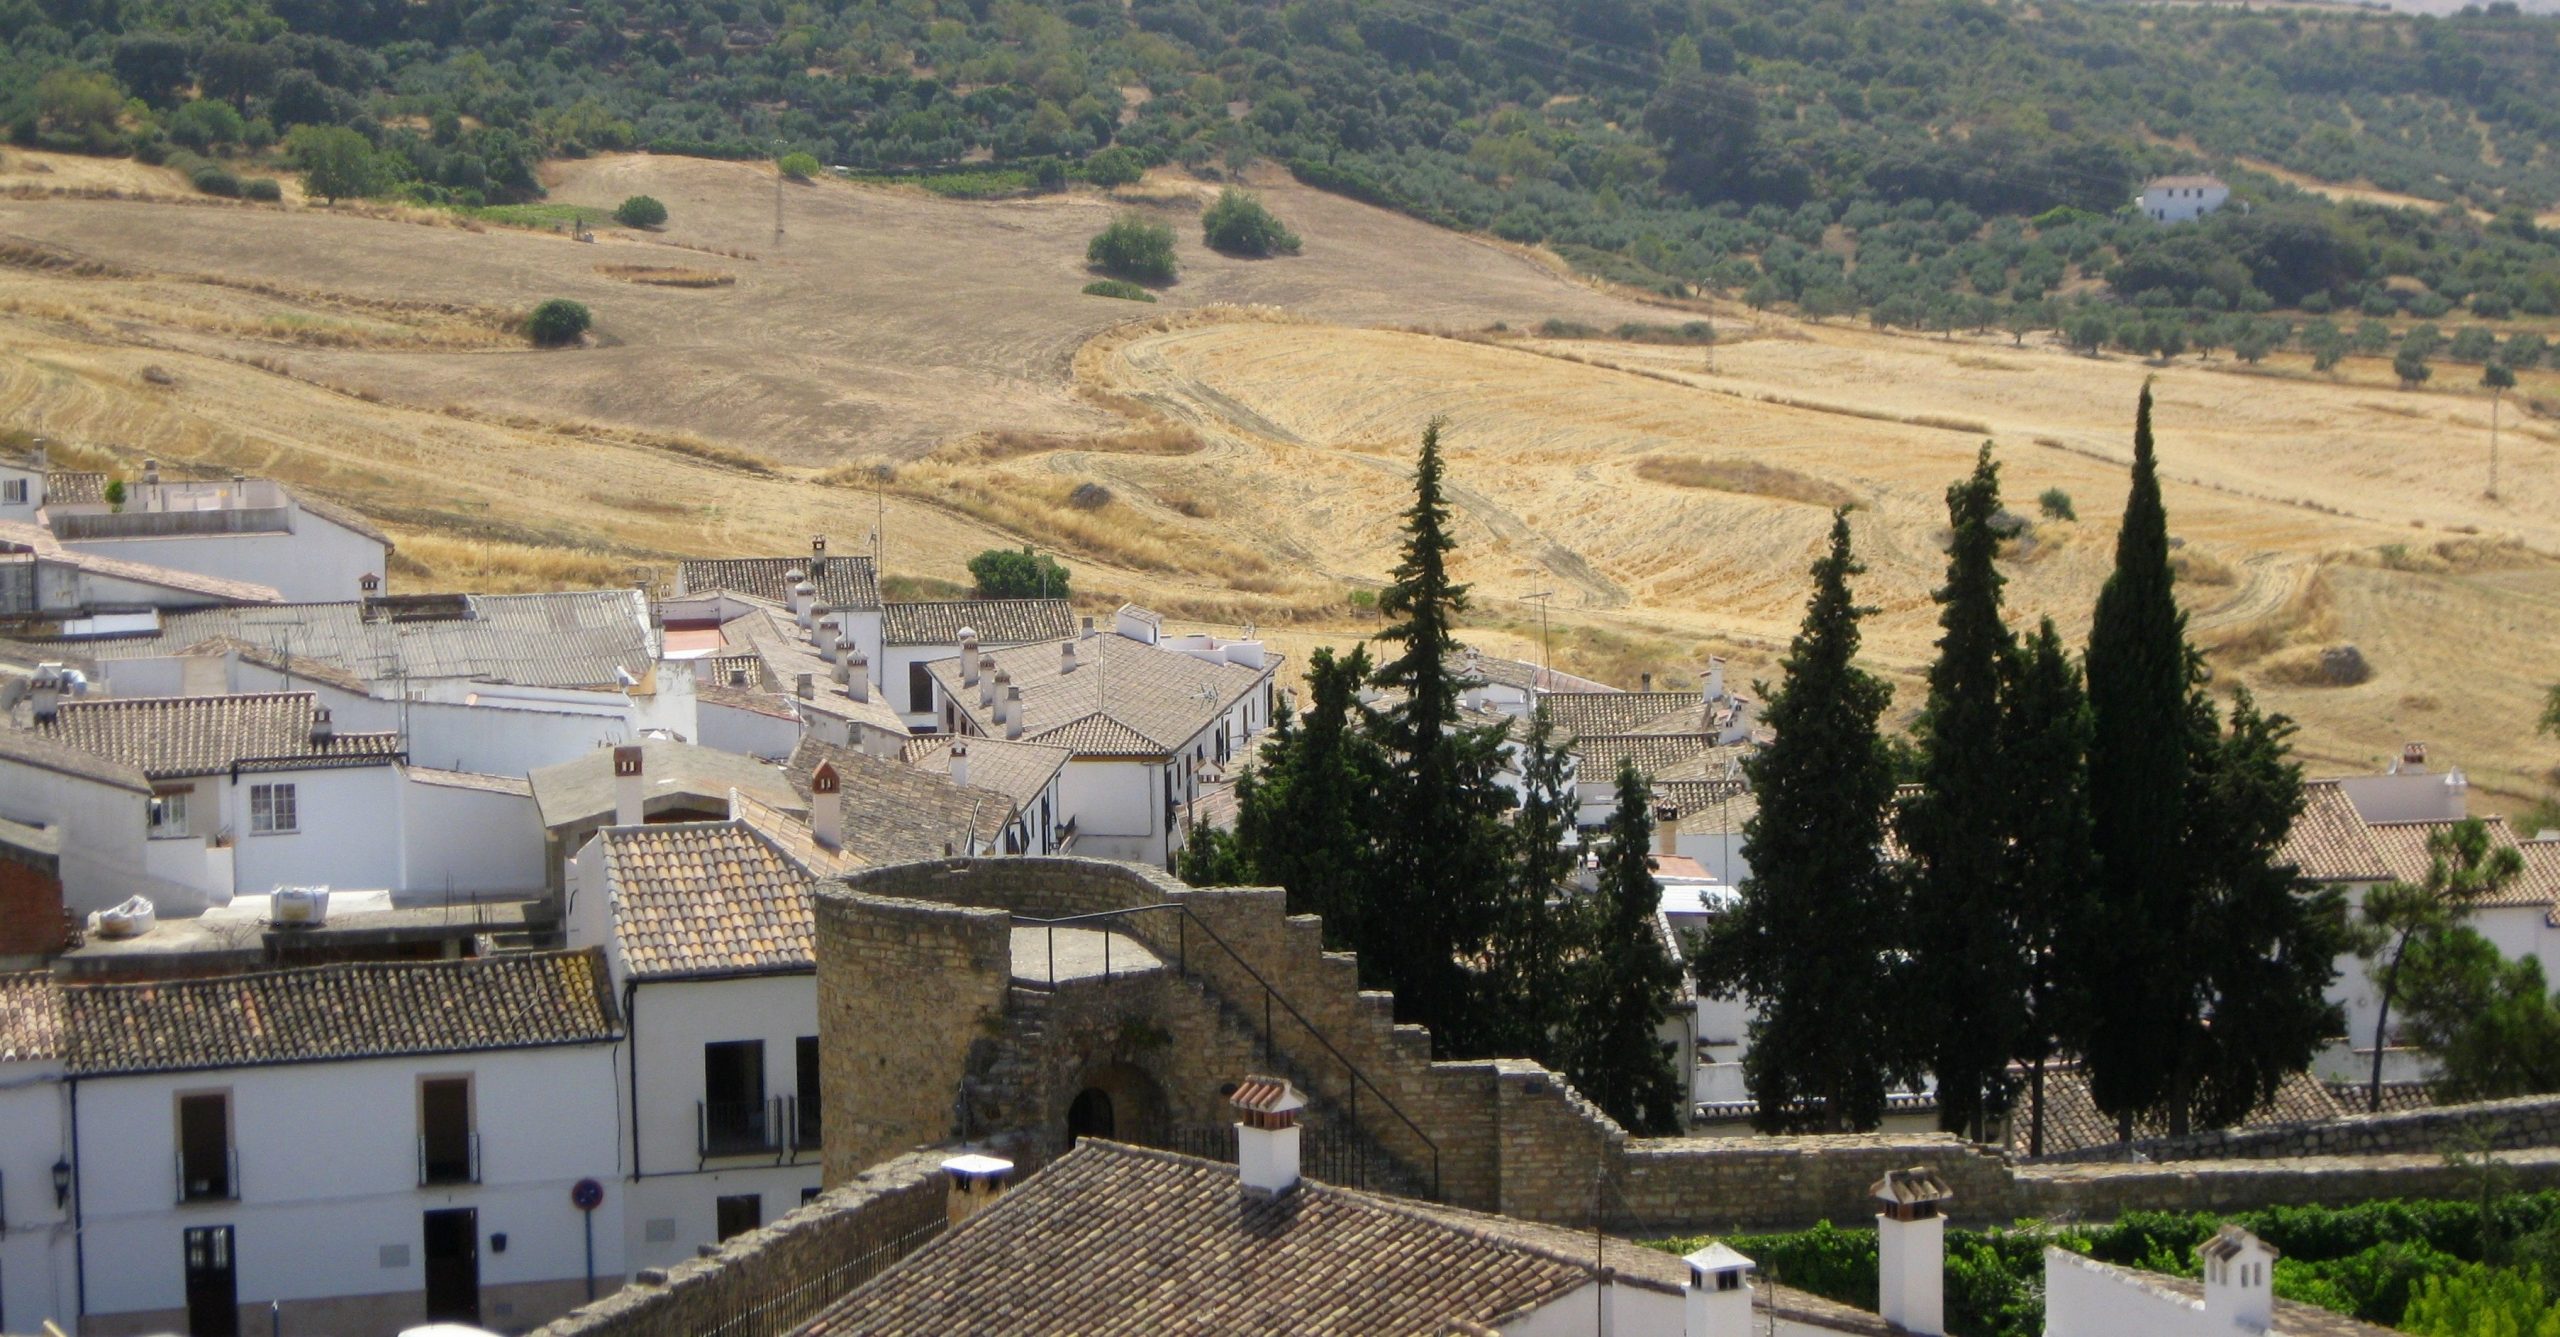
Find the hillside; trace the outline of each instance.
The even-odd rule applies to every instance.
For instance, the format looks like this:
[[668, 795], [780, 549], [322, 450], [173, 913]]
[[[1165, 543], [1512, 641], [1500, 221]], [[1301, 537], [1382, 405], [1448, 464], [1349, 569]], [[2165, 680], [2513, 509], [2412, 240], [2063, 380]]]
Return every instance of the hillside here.
[[[1115, 204], [1092, 192], [993, 204], [838, 182], [786, 188], [785, 236], [775, 244], [769, 169], [646, 156], [563, 164], [554, 197], [596, 202], [643, 190], [670, 202], [670, 230], [598, 240], [315, 209], [0, 196], [0, 420], [132, 470], [140, 458], [271, 473], [366, 508], [399, 534], [403, 584], [512, 586], [625, 582], [674, 555], [794, 548], [818, 531], [858, 544], [884, 509], [890, 572], [945, 581], [990, 543], [1036, 541], [1062, 552], [1091, 599], [1142, 598], [1184, 618], [1257, 623], [1291, 650], [1363, 633], [1362, 594], [1384, 577], [1411, 444], [1430, 414], [1448, 415], [1466, 577], [1479, 586], [1478, 636], [1535, 654], [1538, 591], [1550, 589], [1556, 659], [1619, 678], [1730, 653], [1743, 675], [1766, 672], [1800, 612], [1803, 574], [1829, 501], [1853, 501], [1877, 619], [1869, 643], [1910, 710], [1930, 647], [1943, 491], [1983, 438], [1997, 441], [2015, 510], [2053, 486], [2075, 499], [2077, 522], [2041, 521], [2008, 564], [2014, 604], [2058, 617], [2076, 638], [2107, 561], [2135, 388], [2158, 376], [2163, 466], [2197, 628], [2225, 681], [2247, 681], [2306, 725], [2300, 743], [2315, 772], [2368, 765], [2418, 736], [2470, 767], [2488, 806], [2515, 807], [2545, 786], [2549, 749], [2525, 735], [2560, 613], [2560, 374], [2530, 369], [2506, 404], [2501, 500], [2484, 502], [2487, 399], [2448, 376], [2442, 390], [2398, 391], [2384, 359], [2350, 357], [2330, 376], [2285, 353], [2260, 364], [2080, 356], [2045, 338], [1918, 338], [1724, 308], [1711, 348], [1531, 334], [1551, 319], [1598, 329], [1698, 316], [1599, 292], [1539, 257], [1270, 180], [1265, 196], [1308, 240], [1302, 257], [1246, 262], [1206, 254], [1183, 222], [1185, 277], [1153, 308], [1079, 295], [1081, 240], [1120, 204], [1187, 220], [1198, 188], [1160, 177]], [[498, 327], [532, 299], [558, 293], [596, 308], [597, 347], [535, 353]], [[735, 281], [701, 289], [626, 283], [598, 266], [716, 269]], [[2320, 648], [2354, 643], [2374, 669], [2360, 686], [2311, 686]], [[13, 154], [0, 188], [32, 186], [83, 161]]]

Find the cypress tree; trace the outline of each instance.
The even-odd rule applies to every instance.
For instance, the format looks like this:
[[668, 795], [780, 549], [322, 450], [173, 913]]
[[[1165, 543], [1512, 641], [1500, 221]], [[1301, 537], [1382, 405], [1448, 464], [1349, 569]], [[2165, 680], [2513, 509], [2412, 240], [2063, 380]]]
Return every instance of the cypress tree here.
[[1902, 806], [1897, 821], [1909, 858], [1912, 1016], [1920, 1043], [1911, 1057], [1927, 1065], [1936, 1078], [1941, 1128], [1983, 1139], [1988, 1118], [2007, 1103], [2007, 1066], [2027, 1021], [2027, 964], [2017, 932], [2015, 900], [2007, 881], [2013, 773], [2004, 752], [2002, 670], [2015, 645], [2000, 611], [2003, 578], [1997, 570], [1998, 468], [1986, 443], [1970, 476], [1947, 489], [1952, 538], [1946, 583], [1937, 593], [1943, 631], [1918, 729], [1923, 754], [1920, 791]]
[[2146, 382], [2138, 404], [2131, 487], [2118, 537], [2115, 566], [2097, 601], [2086, 659], [2087, 690], [2092, 722], [2088, 786], [2101, 925], [2088, 967], [2092, 1005], [2084, 1051], [2094, 1101], [2129, 1136], [2133, 1118], [2166, 1100], [2182, 1011], [2175, 956], [2195, 917], [2184, 843], [2195, 718], [2189, 698], [2197, 673], [2173, 592], [2165, 512], [2158, 483], [2151, 426], [2152, 395]]
[[1400, 651], [1379, 667], [1374, 682], [1400, 699], [1380, 716], [1375, 732], [1388, 758], [1381, 855], [1363, 907], [1359, 946], [1365, 980], [1395, 991], [1397, 1018], [1431, 1027], [1436, 1049], [1444, 1055], [1474, 1052], [1481, 1041], [1470, 999], [1477, 989], [1462, 960], [1480, 956], [1492, 933], [1502, 877], [1500, 817], [1511, 801], [1498, 781], [1500, 733], [1460, 727], [1459, 698], [1463, 680], [1451, 667], [1456, 652], [1455, 619], [1468, 607], [1467, 588], [1450, 579], [1446, 559], [1454, 546], [1444, 492], [1439, 420], [1425, 431], [1415, 473], [1415, 500], [1406, 513], [1404, 553], [1378, 606], [1394, 622], [1378, 635]]
[[2087, 963], [2101, 946], [2092, 923], [2092, 860], [2087, 780], [2090, 717], [2080, 678], [2050, 617], [2003, 664], [2003, 750], [2010, 787], [2006, 802], [2012, 833], [2003, 874], [2014, 932], [2027, 969], [2026, 1014], [2011, 1057], [2028, 1065], [2032, 1112], [2028, 1154], [2043, 1155], [2044, 1079], [2048, 1063], [2059, 1049], [2080, 1049], [2080, 1026], [2088, 1008], [2080, 987], [2094, 977]]
[[1587, 950], [1578, 958], [1565, 1071], [1576, 1088], [1632, 1133], [1658, 1135], [1678, 1132], [1683, 1093], [1671, 1046], [1660, 1039], [1659, 1028], [1676, 997], [1680, 974], [1659, 928], [1660, 887], [1650, 860], [1654, 826], [1649, 785], [1630, 760], [1622, 760], [1616, 780], [1616, 803], [1601, 850], [1596, 891], [1587, 913], [1591, 931]]
[[[1880, 1122], [1900, 1024], [1892, 959], [1900, 934], [1892, 883], [1879, 858], [1894, 776], [1876, 724], [1892, 693], [1888, 684], [1856, 667], [1861, 610], [1851, 599], [1848, 580], [1857, 573], [1845, 508], [1835, 514], [1828, 550], [1813, 566], [1815, 587], [1802, 628], [1791, 644], [1777, 692], [1755, 684], [1768, 703], [1761, 717], [1777, 738], [1745, 764], [1760, 806], [1746, 826], [1742, 853], [1753, 872], [1741, 883], [1737, 905], [1716, 920], [1701, 944], [1697, 976], [1703, 990], [1750, 1001], [1758, 1011], [1744, 1065], [1758, 1108], [1754, 1123], [1765, 1132], [1813, 1125], [1829, 1131], [1873, 1128]], [[1811, 1117], [1797, 1107], [1800, 1099], [1821, 1102]]]
[[1322, 916], [1328, 946], [1343, 951], [1357, 945], [1369, 883], [1376, 867], [1378, 789], [1384, 765], [1368, 733], [1368, 713], [1357, 697], [1372, 671], [1364, 646], [1338, 658], [1329, 647], [1318, 647], [1308, 661], [1309, 706], [1302, 720], [1279, 713], [1248, 787], [1239, 779], [1238, 858], [1254, 877], [1285, 888], [1289, 912]]
[[1570, 753], [1559, 741], [1543, 702], [1536, 708], [1520, 753], [1521, 795], [1507, 831], [1503, 903], [1498, 908], [1480, 1007], [1485, 1019], [1481, 1038], [1489, 1053], [1529, 1056], [1560, 1070], [1559, 1038], [1571, 1012], [1566, 962], [1581, 944], [1577, 906], [1564, 895], [1578, 859], [1577, 815], [1579, 806]]

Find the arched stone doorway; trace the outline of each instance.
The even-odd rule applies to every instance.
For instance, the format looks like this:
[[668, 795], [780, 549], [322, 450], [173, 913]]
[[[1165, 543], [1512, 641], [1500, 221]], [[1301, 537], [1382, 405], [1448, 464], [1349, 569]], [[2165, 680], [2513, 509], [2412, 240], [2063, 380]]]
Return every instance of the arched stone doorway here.
[[1089, 1069], [1078, 1083], [1065, 1111], [1065, 1142], [1069, 1145], [1085, 1137], [1100, 1137], [1125, 1142], [1148, 1144], [1161, 1140], [1165, 1134], [1166, 1104], [1161, 1088], [1152, 1076], [1132, 1064], [1114, 1061]]

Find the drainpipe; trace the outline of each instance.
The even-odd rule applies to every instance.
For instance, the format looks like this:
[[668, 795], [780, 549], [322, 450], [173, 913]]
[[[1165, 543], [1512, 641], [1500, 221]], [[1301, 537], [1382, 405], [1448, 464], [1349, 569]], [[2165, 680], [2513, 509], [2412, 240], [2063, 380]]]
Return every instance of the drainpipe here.
[[83, 1220], [85, 1180], [79, 1148], [78, 1082], [76, 1078], [66, 1078], [70, 1102], [71, 1154], [73, 1173], [72, 1221], [75, 1243], [76, 1310], [75, 1330], [85, 1327], [86, 1306], [85, 1235]]
[[639, 1110], [640, 1096], [637, 1084], [637, 1070], [636, 979], [626, 979], [624, 986], [624, 1002], [627, 1047], [627, 1062], [631, 1095], [630, 1114], [632, 1133], [632, 1180], [637, 1181], [642, 1175]]

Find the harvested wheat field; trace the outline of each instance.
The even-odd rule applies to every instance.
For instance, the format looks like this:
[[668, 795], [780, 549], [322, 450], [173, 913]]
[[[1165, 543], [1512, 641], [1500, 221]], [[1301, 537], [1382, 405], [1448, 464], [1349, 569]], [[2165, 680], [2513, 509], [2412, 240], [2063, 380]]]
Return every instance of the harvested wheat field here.
[[[1299, 258], [1234, 261], [1196, 245], [1197, 183], [1153, 181], [1137, 201], [1176, 222], [1186, 272], [1153, 308], [1083, 296], [1082, 243], [1123, 201], [1092, 194], [981, 204], [835, 181], [783, 186], [785, 234], [773, 236], [774, 175], [758, 166], [628, 156], [559, 165], [554, 198], [599, 207], [648, 192], [672, 211], [662, 233], [605, 230], [598, 241], [401, 214], [43, 196], [15, 153], [0, 210], [0, 423], [119, 460], [265, 472], [361, 507], [401, 538], [395, 574], [408, 584], [513, 588], [647, 580], [677, 555], [792, 549], [816, 531], [859, 543], [884, 511], [889, 572], [946, 581], [990, 543], [1037, 542], [1061, 552], [1092, 602], [1144, 599], [1178, 618], [1259, 625], [1293, 655], [1372, 628], [1364, 600], [1391, 567], [1413, 442], [1427, 419], [1443, 416], [1479, 639], [1618, 680], [1728, 654], [1745, 677], [1767, 672], [1800, 614], [1808, 564], [1836, 502], [1855, 505], [1872, 655], [1914, 709], [1934, 630], [1945, 487], [1992, 440], [2013, 509], [2033, 521], [2007, 562], [2012, 606], [2079, 635], [2110, 559], [2137, 388], [2156, 374], [2163, 467], [2193, 625], [2224, 682], [2246, 682], [2303, 723], [2299, 745], [2314, 772], [2368, 766], [2415, 737], [2470, 769], [2485, 807], [2516, 807], [2548, 785], [2551, 749], [2528, 736], [2537, 689], [2560, 674], [2560, 380], [2538, 371], [2505, 404], [2500, 499], [2485, 500], [2488, 401], [2475, 391], [2397, 391], [2380, 365], [2351, 360], [2338, 377], [2188, 359], [2169, 369], [2006, 341], [1903, 338], [1720, 311], [1714, 347], [1516, 337], [1551, 316], [1598, 327], [1696, 318], [1576, 283], [1548, 262], [1285, 183], [1262, 188], [1308, 245]], [[551, 295], [595, 308], [593, 347], [535, 353], [512, 334], [514, 314]], [[2352, 643], [2372, 672], [2361, 684], [2326, 685], [2320, 651]], [[2039, 517], [2036, 496], [2068, 492], [2077, 521]]]

